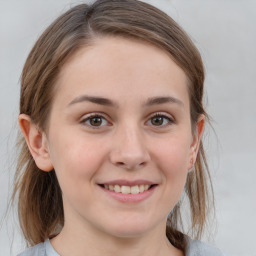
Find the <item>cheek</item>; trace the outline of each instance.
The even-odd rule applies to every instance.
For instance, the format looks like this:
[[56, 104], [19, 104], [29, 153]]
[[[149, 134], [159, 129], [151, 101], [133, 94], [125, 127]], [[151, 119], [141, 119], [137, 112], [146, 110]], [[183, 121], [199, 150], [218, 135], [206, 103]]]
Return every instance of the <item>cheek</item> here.
[[75, 187], [79, 194], [79, 185], [84, 188], [85, 183], [91, 183], [95, 174], [96, 174], [99, 169], [106, 154], [103, 152], [107, 151], [102, 147], [102, 144], [99, 145], [96, 141], [91, 142], [89, 139], [82, 139], [81, 136], [71, 136], [73, 137], [65, 136], [59, 136], [52, 140], [51, 155], [51, 159], [62, 190], [67, 190], [70, 188]]
[[189, 161], [190, 146], [188, 142], [190, 140], [182, 140], [177, 138], [166, 141], [159, 144], [158, 150], [155, 151], [157, 155], [154, 157], [157, 159], [157, 163], [158, 167], [161, 171], [164, 179], [167, 183], [171, 184], [172, 188], [176, 188], [178, 190], [182, 190], [184, 186], [186, 180], [187, 174], [187, 169]]
[[178, 202], [180, 198], [186, 182], [187, 176], [187, 163], [189, 156], [189, 145], [186, 140], [176, 140], [172, 138], [155, 144], [155, 154], [154, 156], [157, 169], [161, 175], [162, 185], [163, 190], [161, 196], [162, 200], [159, 200], [158, 208], [163, 209], [165, 214], [168, 215]]
[[[187, 168], [187, 164], [189, 160], [190, 150], [190, 146], [189, 139], [188, 139], [176, 137], [169, 140], [163, 141], [159, 143], [156, 151], [159, 159], [161, 159], [161, 163], [170, 168], [174, 173], [176, 172], [180, 172], [183, 168], [185, 169]], [[155, 145], [157, 145], [156, 142]]]

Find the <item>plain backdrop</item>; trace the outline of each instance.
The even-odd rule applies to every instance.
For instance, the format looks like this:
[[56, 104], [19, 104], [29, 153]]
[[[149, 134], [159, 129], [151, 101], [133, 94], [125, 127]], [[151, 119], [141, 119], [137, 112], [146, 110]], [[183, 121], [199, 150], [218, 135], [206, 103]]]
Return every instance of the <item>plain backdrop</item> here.
[[[210, 129], [206, 130], [206, 148], [214, 183], [217, 212], [216, 216], [217, 224], [212, 227], [213, 237], [210, 242], [235, 256], [256, 256], [255, 234], [256, 228], [256, 185], [256, 87], [255, 82], [256, 64], [256, 1], [250, 0], [169, 0], [155, 1], [148, 1], [169, 14], [186, 30], [198, 47], [203, 57], [206, 69], [206, 100], [207, 109], [213, 119], [214, 132]], [[0, 255], [6, 256], [11, 254], [10, 247], [14, 256], [24, 248], [24, 242], [21, 237], [16, 218], [11, 213], [7, 219], [3, 219], [10, 193], [15, 163], [15, 152], [14, 143], [17, 131], [17, 124], [19, 89], [19, 77], [26, 58], [35, 41], [43, 31], [57, 16], [70, 7], [83, 1], [61, 0], [0, 0], [0, 190]]]

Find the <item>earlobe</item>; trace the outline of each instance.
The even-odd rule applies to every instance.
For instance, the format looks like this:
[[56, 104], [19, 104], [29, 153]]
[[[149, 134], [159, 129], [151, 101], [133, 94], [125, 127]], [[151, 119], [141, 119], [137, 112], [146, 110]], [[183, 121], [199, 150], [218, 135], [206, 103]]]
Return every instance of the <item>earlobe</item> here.
[[39, 128], [32, 122], [30, 117], [29, 116], [24, 114], [20, 114], [19, 117], [19, 125], [31, 154], [38, 168], [44, 171], [51, 171], [53, 168], [50, 157], [47, 140], [45, 133], [41, 132]]
[[196, 161], [197, 156], [199, 149], [202, 136], [204, 128], [205, 120], [205, 116], [203, 115], [201, 115], [198, 120], [193, 137], [193, 140], [190, 147], [190, 160], [188, 170], [191, 170], [193, 167]]

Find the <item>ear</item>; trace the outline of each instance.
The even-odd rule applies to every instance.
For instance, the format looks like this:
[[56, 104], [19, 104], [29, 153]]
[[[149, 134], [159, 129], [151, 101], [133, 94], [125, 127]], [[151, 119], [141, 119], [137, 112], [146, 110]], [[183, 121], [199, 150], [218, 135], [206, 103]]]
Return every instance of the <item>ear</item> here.
[[20, 114], [19, 117], [19, 122], [20, 128], [24, 136], [29, 149], [32, 156], [38, 168], [44, 171], [50, 171], [54, 168], [51, 162], [49, 153], [48, 148], [48, 144], [47, 139], [45, 133], [41, 132], [37, 126], [32, 122], [30, 117], [29, 116], [24, 114]]
[[205, 121], [205, 117], [206, 116], [202, 115], [198, 118], [198, 121], [195, 128], [193, 136], [193, 139], [190, 148], [190, 156], [189, 161], [190, 159], [188, 166], [188, 170], [190, 170], [193, 168], [195, 161], [196, 163], [196, 158], [199, 150], [201, 139], [203, 133]]

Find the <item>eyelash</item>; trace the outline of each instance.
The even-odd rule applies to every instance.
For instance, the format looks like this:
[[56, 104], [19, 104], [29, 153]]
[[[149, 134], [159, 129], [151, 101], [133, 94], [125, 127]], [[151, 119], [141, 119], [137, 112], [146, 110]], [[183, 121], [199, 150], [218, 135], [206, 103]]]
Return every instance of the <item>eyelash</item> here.
[[[93, 129], [98, 129], [103, 126], [100, 124], [99, 126], [90, 124], [85, 123], [88, 121], [90, 121], [88, 122], [92, 121], [93, 118], [100, 118], [101, 120], [105, 120], [106, 123], [109, 123], [106, 118], [105, 118], [103, 114], [99, 113], [94, 113], [90, 114], [83, 119], [80, 123], [85, 125]], [[106, 125], [109, 126], [109, 125], [110, 124]], [[106, 126], [105, 124], [104, 126]]]
[[152, 119], [158, 117], [159, 119], [159, 117], [163, 118], [166, 122], [163, 126], [162, 124], [158, 126], [159, 125], [154, 125], [152, 124], [153, 126], [158, 127], [165, 127], [170, 125], [174, 123], [174, 122], [173, 118], [168, 115], [164, 113], [158, 112], [160, 113], [155, 113], [152, 115], [151, 116], [147, 122], [151, 122], [150, 121], [152, 122]]
[[[85, 125], [93, 129], [98, 129], [103, 126], [109, 126], [111, 125], [108, 121], [104, 116], [103, 114], [99, 113], [94, 113], [90, 114], [81, 121], [80, 123]], [[169, 115], [162, 113], [158, 112], [160, 113], [156, 113], [152, 114], [146, 123], [147, 125], [150, 121], [151, 123], [150, 125], [157, 127], [165, 127], [170, 125], [174, 123], [174, 120]], [[152, 119], [155, 118], [162, 118], [165, 120], [165, 124], [155, 125], [152, 124]], [[89, 124], [85, 122], [90, 122], [91, 122], [93, 118], [100, 118], [101, 120], [101, 121], [100, 125], [93, 125], [90, 123]], [[104, 121], [109, 124], [106, 124], [102, 125], [102, 121], [103, 123]]]

